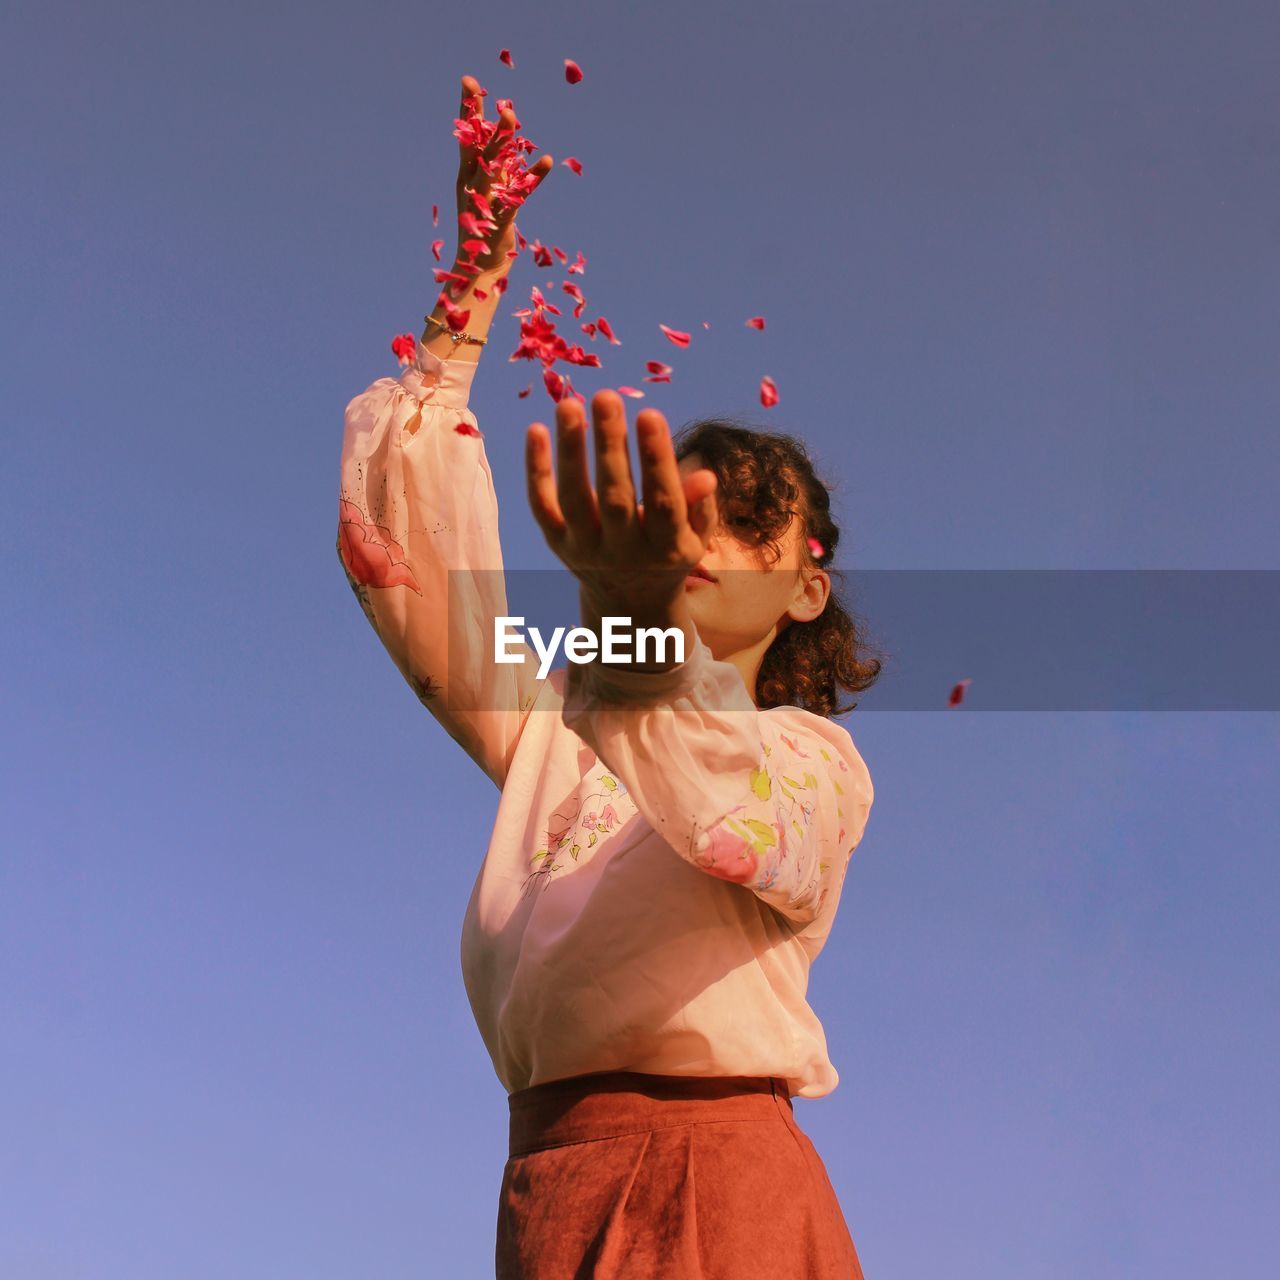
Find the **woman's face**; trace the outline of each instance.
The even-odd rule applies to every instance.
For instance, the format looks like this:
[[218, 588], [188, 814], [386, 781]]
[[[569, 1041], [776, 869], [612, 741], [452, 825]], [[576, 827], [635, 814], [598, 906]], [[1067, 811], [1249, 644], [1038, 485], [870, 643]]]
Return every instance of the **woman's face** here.
[[[718, 660], [729, 661], [737, 657], [748, 689], [754, 691], [754, 678], [761, 659], [778, 633], [793, 620], [807, 621], [821, 613], [829, 592], [829, 578], [822, 570], [812, 570], [807, 581], [801, 570], [801, 521], [796, 514], [778, 542], [781, 553], [776, 562], [770, 560], [770, 548], [753, 545], [749, 539], [750, 526], [720, 504], [720, 526], [711, 535], [701, 563], [717, 580], [686, 579], [684, 588], [690, 612], [700, 637]], [[700, 456], [693, 452], [678, 461], [682, 476], [702, 468]]]

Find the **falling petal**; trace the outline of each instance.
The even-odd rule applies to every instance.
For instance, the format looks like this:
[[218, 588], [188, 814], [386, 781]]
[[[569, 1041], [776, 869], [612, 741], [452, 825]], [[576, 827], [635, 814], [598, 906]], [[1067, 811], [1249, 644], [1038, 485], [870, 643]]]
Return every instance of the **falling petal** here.
[[609, 323], [603, 316], [598, 316], [596, 323], [600, 331], [607, 339], [611, 343], [615, 345], [621, 345], [620, 341], [616, 338], [612, 329]]
[[442, 302], [446, 310], [446, 318], [448, 326], [456, 332], [463, 331], [470, 316], [470, 310], [460, 310], [456, 308], [446, 294], [442, 293], [438, 301]]
[[578, 251], [576, 263], [567, 265], [566, 270], [570, 274], [575, 273], [584, 274], [586, 261], [581, 251]]
[[465, 210], [459, 215], [458, 222], [460, 227], [469, 235], [479, 238], [483, 238], [487, 230], [492, 231], [496, 225], [489, 219], [479, 219], [469, 210]]
[[778, 393], [776, 385], [768, 375], [762, 377], [760, 385], [760, 394], [761, 402], [764, 407], [772, 407], [778, 403]]
[[711, 326], [710, 326], [709, 322], [703, 321], [703, 325], [704, 329], [708, 329], [709, 330]]
[[395, 336], [391, 343], [392, 352], [397, 358], [402, 367], [412, 362], [416, 349], [416, 342], [412, 333], [406, 333]]
[[433, 268], [433, 275], [437, 283], [443, 284], [447, 281], [463, 287], [470, 285], [471, 281], [468, 276], [441, 268]]
[[688, 347], [690, 340], [690, 333], [679, 331], [660, 323], [659, 328], [673, 344], [682, 347]]
[[548, 368], [543, 372], [544, 383], [553, 400], [559, 402], [564, 394], [564, 379], [552, 369]]
[[581, 330], [585, 333], [594, 341], [596, 332], [596, 325], [590, 322], [585, 322], [580, 326]]
[[432, 206], [432, 214], [433, 226], [438, 226], [438, 205], [434, 204]]
[[537, 308], [540, 312], [544, 309], [551, 312], [556, 315], [562, 314], [560, 310], [552, 304], [545, 300], [540, 290], [535, 285], [531, 289], [531, 298]]
[[566, 157], [561, 163], [567, 166], [577, 175], [581, 176], [583, 170], [580, 162], [575, 157]]
[[482, 438], [482, 433], [474, 426], [464, 420], [460, 420], [454, 427], [454, 431], [459, 434]]
[[819, 540], [816, 537], [810, 536], [807, 539], [808, 548], [814, 557], [820, 559], [825, 555], [825, 551]]
[[518, 398], [525, 398], [530, 394], [532, 387], [532, 382], [528, 386], [518, 393]]
[[514, 69], [515, 64], [513, 58], [509, 49], [502, 49], [499, 54], [499, 60], [509, 67]]
[[570, 59], [565, 59], [564, 62], [566, 80], [570, 84], [575, 84], [580, 82], [583, 78], [583, 74], [577, 63]]
[[972, 683], [971, 679], [967, 678], [957, 682], [951, 691], [948, 706], [959, 706], [964, 696], [966, 686]]
[[764, 330], [765, 326], [765, 320], [763, 316], [757, 316], [748, 319], [745, 323], [747, 327], [752, 327], [758, 330]]
[[552, 252], [559, 258], [562, 263], [567, 263], [567, 254], [557, 246], [552, 246]]
[[636, 398], [644, 398], [644, 392], [628, 385], [621, 385], [616, 390], [621, 394]]
[[473, 291], [475, 297], [479, 300], [483, 301], [488, 298], [488, 292], [478, 287], [476, 287]]
[[672, 371], [672, 367], [656, 360], [650, 360], [646, 362], [646, 368], [649, 373], [657, 375], [669, 375]]
[[440, 250], [444, 243], [443, 238], [432, 241], [431, 248], [435, 261], [441, 261], [441, 257]]

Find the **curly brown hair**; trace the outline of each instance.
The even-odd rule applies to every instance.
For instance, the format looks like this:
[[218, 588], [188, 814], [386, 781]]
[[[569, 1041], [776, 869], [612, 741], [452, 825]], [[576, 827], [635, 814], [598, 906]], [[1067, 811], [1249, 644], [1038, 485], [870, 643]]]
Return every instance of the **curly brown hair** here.
[[[844, 573], [831, 567], [841, 534], [830, 510], [831, 488], [820, 478], [804, 443], [789, 435], [760, 428], [735, 415], [697, 419], [682, 425], [672, 438], [677, 460], [696, 452], [703, 466], [717, 474], [717, 499], [722, 517], [747, 520], [743, 537], [749, 544], [769, 547], [774, 561], [781, 555], [779, 541], [797, 513], [801, 519], [800, 542], [802, 562], [819, 567], [844, 584]], [[793, 621], [778, 634], [764, 655], [756, 680], [756, 703], [760, 709], [791, 704], [825, 717], [847, 714], [857, 706], [856, 700], [843, 707], [837, 704], [838, 688], [858, 693], [876, 683], [886, 654], [867, 645], [864, 624], [838, 595], [834, 582], [823, 612], [810, 621]], [[814, 556], [807, 541], [811, 536], [820, 544], [822, 555]]]

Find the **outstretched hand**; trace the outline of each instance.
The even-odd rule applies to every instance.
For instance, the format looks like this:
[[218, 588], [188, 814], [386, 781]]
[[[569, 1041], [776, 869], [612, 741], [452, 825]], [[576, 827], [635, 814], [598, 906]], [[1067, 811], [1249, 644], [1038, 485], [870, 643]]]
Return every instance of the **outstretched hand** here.
[[556, 404], [555, 472], [550, 434], [542, 422], [532, 423], [525, 438], [528, 494], [532, 511], [552, 550], [578, 578], [587, 596], [605, 612], [645, 613], [659, 611], [682, 596], [686, 575], [701, 559], [717, 522], [716, 475], [706, 468], [681, 476], [668, 427], [662, 412], [648, 407], [636, 415], [636, 432], [641, 463], [643, 499], [638, 504], [630, 466], [626, 413], [620, 394], [603, 388], [591, 400], [596, 452], [596, 493], [590, 484], [584, 406], [569, 395]]

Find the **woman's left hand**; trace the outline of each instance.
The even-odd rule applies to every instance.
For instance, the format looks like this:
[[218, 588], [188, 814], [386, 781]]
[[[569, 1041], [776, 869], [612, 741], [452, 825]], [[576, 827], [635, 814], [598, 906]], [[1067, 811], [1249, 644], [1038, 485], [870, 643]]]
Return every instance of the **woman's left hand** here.
[[637, 503], [630, 465], [627, 422], [623, 400], [617, 392], [603, 388], [592, 399], [598, 496], [590, 484], [584, 407], [574, 396], [567, 396], [556, 405], [555, 473], [550, 434], [542, 422], [532, 423], [525, 439], [529, 505], [551, 548], [580, 581], [587, 598], [604, 613], [624, 611], [636, 615], [660, 612], [682, 594], [686, 574], [700, 562], [716, 523], [716, 474], [706, 468], [681, 476], [664, 414], [649, 407], [636, 414], [636, 429], [642, 473], [643, 500]]

